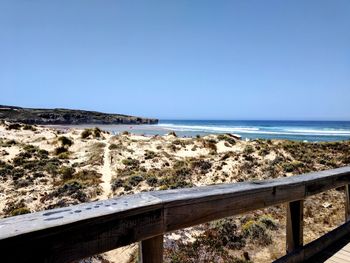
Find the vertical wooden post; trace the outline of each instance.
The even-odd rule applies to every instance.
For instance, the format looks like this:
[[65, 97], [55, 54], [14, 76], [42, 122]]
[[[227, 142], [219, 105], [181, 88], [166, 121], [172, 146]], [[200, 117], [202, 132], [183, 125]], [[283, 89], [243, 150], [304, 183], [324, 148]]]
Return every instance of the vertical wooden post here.
[[163, 261], [163, 235], [159, 235], [149, 239], [139, 242], [139, 262], [142, 263], [162, 263]]
[[286, 249], [287, 253], [289, 253], [298, 248], [302, 246], [303, 246], [303, 200], [297, 200], [299, 201], [295, 201], [288, 203], [287, 208], [287, 217], [286, 240]]
[[348, 183], [346, 186], [345, 184], [345, 222], [346, 222], [350, 221], [350, 188]]

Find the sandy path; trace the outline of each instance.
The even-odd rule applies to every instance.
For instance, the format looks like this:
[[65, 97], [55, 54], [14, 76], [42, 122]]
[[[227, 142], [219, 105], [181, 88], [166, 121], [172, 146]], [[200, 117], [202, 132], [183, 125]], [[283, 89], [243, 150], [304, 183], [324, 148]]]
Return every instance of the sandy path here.
[[[109, 146], [111, 145], [107, 140], [104, 152], [103, 165], [101, 169], [102, 177], [102, 182], [101, 184], [103, 191], [100, 197], [101, 200], [108, 199], [112, 195], [111, 187], [112, 171], [112, 167], [110, 151]], [[130, 262], [130, 259], [134, 252], [137, 247], [136, 244], [133, 244], [128, 246], [117, 249], [104, 253], [104, 258], [110, 262], [117, 263], [125, 263]]]
[[107, 140], [106, 145], [104, 151], [103, 165], [101, 169], [102, 176], [102, 180], [103, 182], [101, 184], [103, 191], [100, 197], [101, 200], [106, 199], [108, 199], [111, 193], [111, 184], [110, 184], [112, 177], [112, 167], [110, 157], [110, 150], [109, 148], [110, 144]]

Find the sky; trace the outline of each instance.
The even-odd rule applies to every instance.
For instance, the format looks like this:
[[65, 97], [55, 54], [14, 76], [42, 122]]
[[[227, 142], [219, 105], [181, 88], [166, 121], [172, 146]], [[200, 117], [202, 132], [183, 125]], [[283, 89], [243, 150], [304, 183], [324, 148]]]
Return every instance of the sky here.
[[0, 0], [0, 104], [28, 107], [82, 109], [168, 119], [297, 120], [350, 120], [350, 0], [216, 0], [150, 0], [146, 1], [122, 0]]

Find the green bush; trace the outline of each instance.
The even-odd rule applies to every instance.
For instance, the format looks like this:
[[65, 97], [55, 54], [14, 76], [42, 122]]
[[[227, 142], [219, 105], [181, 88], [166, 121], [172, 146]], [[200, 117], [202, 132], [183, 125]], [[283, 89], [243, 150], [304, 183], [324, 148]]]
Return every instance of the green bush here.
[[23, 130], [27, 130], [36, 131], [37, 130], [34, 126], [26, 124], [26, 125], [23, 126]]
[[114, 180], [113, 180], [111, 184], [112, 190], [114, 191], [121, 187], [123, 187], [124, 183], [125, 183], [124, 180], [123, 180], [119, 178]]
[[243, 151], [244, 154], [252, 154], [254, 151], [254, 149], [252, 145], [246, 145], [246, 146]]
[[266, 228], [273, 230], [276, 230], [278, 227], [277, 222], [269, 215], [265, 215], [259, 218], [259, 222], [260, 222], [266, 226]]
[[147, 160], [150, 159], [154, 159], [157, 155], [155, 152], [151, 151], [146, 151], [144, 155], [145, 155], [145, 159]]
[[96, 127], [91, 131], [93, 132], [93, 136], [96, 138], [100, 138], [101, 136], [102, 131], [97, 127]]
[[92, 132], [91, 129], [85, 129], [81, 134], [81, 138], [84, 139], [88, 138], [91, 134], [92, 136]]
[[11, 212], [11, 216], [15, 216], [25, 214], [30, 213], [30, 210], [29, 209], [25, 207], [20, 207], [22, 208], [18, 208], [12, 211]]
[[126, 166], [133, 167], [135, 168], [139, 166], [140, 162], [138, 161], [139, 160], [133, 159], [129, 157], [129, 158], [122, 160], [122, 163]]
[[190, 163], [191, 170], [192, 169], [196, 170], [203, 174], [207, 173], [212, 166], [212, 164], [208, 161], [199, 159], [197, 160], [192, 160]]
[[116, 150], [120, 148], [121, 147], [115, 144], [111, 144], [110, 143], [109, 150]]
[[150, 178], [149, 176], [146, 180], [146, 181], [148, 184], [148, 185], [152, 186], [156, 186], [158, 182], [158, 179], [156, 177], [152, 176]]
[[250, 238], [252, 241], [257, 243], [261, 245], [268, 245], [272, 243], [272, 238], [271, 236], [267, 231], [266, 225], [261, 222], [257, 222], [253, 220], [251, 220], [246, 223], [242, 226], [243, 235]]
[[206, 148], [210, 149], [211, 151], [216, 152], [217, 150], [216, 141], [214, 140], [204, 140], [203, 142], [203, 146]]
[[58, 138], [58, 140], [61, 144], [62, 147], [70, 147], [73, 143], [74, 142], [70, 139], [64, 136], [62, 136]]
[[83, 139], [87, 139], [88, 137], [93, 136], [95, 138], [100, 138], [101, 136], [102, 131], [97, 127], [96, 127], [92, 129], [84, 129], [84, 130], [81, 134], [81, 138]]
[[18, 130], [23, 126], [17, 123], [10, 123], [12, 124], [8, 124], [6, 128], [8, 130]]
[[221, 134], [217, 136], [218, 140], [222, 141], [222, 140], [227, 142], [232, 145], [235, 145], [236, 143], [235, 139], [226, 134]]
[[84, 169], [76, 173], [75, 172], [74, 179], [81, 181], [85, 186], [97, 186], [102, 182], [101, 178], [102, 176], [103, 175], [94, 170], [88, 170]]
[[128, 184], [130, 184], [132, 186], [137, 186], [138, 184], [144, 180], [145, 179], [141, 176], [139, 175], [135, 175], [131, 177], [128, 180]]
[[61, 176], [63, 180], [68, 180], [73, 178], [73, 175], [75, 171], [75, 169], [71, 167], [67, 166], [63, 166], [58, 170], [60, 171], [58, 171]]
[[55, 155], [60, 155], [60, 154], [68, 152], [68, 149], [65, 147], [56, 147], [54, 151]]

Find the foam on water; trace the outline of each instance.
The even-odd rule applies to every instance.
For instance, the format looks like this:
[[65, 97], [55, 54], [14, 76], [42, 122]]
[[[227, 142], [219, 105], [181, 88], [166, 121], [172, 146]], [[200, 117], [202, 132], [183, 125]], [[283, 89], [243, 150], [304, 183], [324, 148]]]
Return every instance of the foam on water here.
[[179, 125], [168, 123], [164, 123], [157, 125], [163, 128], [168, 130], [179, 131], [196, 131], [201, 132], [226, 133], [240, 133], [259, 134], [282, 135], [303, 135], [326, 136], [350, 136], [350, 130], [344, 130], [326, 129], [328, 130], [320, 129], [303, 129], [280, 127], [271, 127], [267, 128], [255, 127], [240, 127], [218, 126], [210, 126], [202, 125], [204, 126], [196, 125]]
[[197, 121], [177, 121], [163, 121], [159, 124], [157, 126], [165, 130], [170, 131], [170, 130], [183, 133], [181, 135], [192, 135], [195, 133], [203, 134], [218, 133], [235, 133], [240, 135], [245, 138], [286, 139], [316, 141], [331, 141], [349, 139], [350, 137], [350, 122], [305, 121]]

